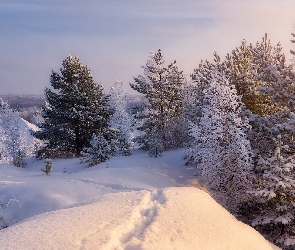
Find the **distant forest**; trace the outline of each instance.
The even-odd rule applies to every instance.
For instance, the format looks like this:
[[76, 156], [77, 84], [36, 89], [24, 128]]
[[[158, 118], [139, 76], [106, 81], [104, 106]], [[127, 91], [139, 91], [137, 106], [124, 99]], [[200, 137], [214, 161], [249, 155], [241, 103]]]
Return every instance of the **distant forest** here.
[[[46, 101], [44, 94], [0, 94], [0, 98], [6, 102], [7, 102], [10, 108], [18, 112], [25, 110], [29, 108], [35, 107], [41, 110], [43, 104], [44, 106], [45, 102], [45, 99]], [[130, 109], [131, 107], [135, 105], [144, 101], [144, 100], [143, 96], [137, 95], [128, 95], [127, 98], [127, 104]]]
[[16, 111], [20, 111], [31, 107], [37, 107], [41, 109], [42, 106], [45, 102], [45, 96], [42, 94], [37, 95], [37, 94], [34, 95], [30, 94], [18, 94], [20, 95], [13, 94], [9, 94], [1, 95], [0, 93], [0, 98], [1, 98], [6, 102], [7, 102], [10, 108]]

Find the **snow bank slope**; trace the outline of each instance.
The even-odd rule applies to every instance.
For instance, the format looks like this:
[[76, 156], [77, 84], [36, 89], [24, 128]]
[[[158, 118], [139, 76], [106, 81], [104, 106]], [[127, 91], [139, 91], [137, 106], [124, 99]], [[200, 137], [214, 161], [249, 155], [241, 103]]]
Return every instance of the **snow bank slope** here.
[[145, 190], [139, 191], [112, 193], [104, 195], [101, 201], [88, 205], [59, 210], [35, 216], [24, 222], [0, 231], [0, 243], [1, 249], [92, 249], [100, 249], [104, 250], [115, 249], [181, 249], [216, 250], [221, 249], [244, 250], [269, 250], [273, 249], [270, 245], [257, 231], [238, 221], [204, 192], [192, 187], [171, 187], [166, 189], [150, 191]]

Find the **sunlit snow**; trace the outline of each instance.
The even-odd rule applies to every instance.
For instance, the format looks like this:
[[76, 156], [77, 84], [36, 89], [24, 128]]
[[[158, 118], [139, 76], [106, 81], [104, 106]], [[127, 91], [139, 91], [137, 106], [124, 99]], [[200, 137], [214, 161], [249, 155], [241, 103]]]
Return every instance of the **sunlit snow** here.
[[40, 169], [45, 166], [43, 162], [28, 158], [28, 166], [24, 169], [18, 168], [8, 165], [2, 164], [0, 175], [0, 196], [11, 200], [9, 204], [3, 208], [3, 215], [8, 223], [18, 222], [0, 231], [0, 249], [133, 249], [243, 249], [247, 250], [254, 249], [260, 250], [275, 249], [260, 234], [250, 227], [238, 221], [223, 208], [219, 205], [206, 193], [190, 185], [193, 178], [194, 169], [185, 166], [181, 158], [182, 150], [166, 152], [162, 158], [151, 158], [144, 152], [135, 151], [133, 156], [118, 156], [113, 158], [108, 162], [89, 168], [84, 164], [79, 164], [79, 159], [61, 159], [53, 160], [53, 173], [47, 177]]

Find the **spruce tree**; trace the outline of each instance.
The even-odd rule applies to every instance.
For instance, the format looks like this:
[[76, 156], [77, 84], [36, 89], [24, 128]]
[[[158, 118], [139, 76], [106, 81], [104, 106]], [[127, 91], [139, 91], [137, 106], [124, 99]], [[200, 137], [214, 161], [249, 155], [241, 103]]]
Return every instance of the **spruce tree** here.
[[281, 103], [273, 102], [270, 94], [266, 91], [262, 91], [264, 87], [269, 86], [268, 81], [265, 76], [270, 69], [279, 65], [285, 64], [285, 57], [282, 52], [282, 48], [280, 44], [273, 46], [267, 36], [266, 33], [261, 42], [256, 42], [256, 44], [247, 44], [246, 40], [243, 40], [240, 46], [227, 55], [225, 60], [222, 66], [226, 75], [230, 80], [232, 84], [236, 85], [238, 95], [242, 95], [242, 101], [253, 114], [258, 114], [263, 117], [272, 114], [281, 109]]
[[257, 172], [257, 177], [253, 189], [249, 192], [252, 196], [252, 201], [256, 206], [257, 209], [254, 209], [252, 215], [252, 225], [271, 241], [283, 247], [286, 246], [295, 245], [295, 222], [294, 218], [295, 210], [294, 206], [295, 196], [294, 190], [295, 186], [295, 181], [294, 170], [295, 164], [294, 157], [289, 157], [283, 154], [283, 150], [289, 149], [287, 145], [283, 145], [280, 134], [275, 141], [276, 147], [274, 154], [267, 158], [260, 157], [256, 168]]
[[110, 93], [110, 104], [111, 108], [115, 111], [109, 121], [109, 126], [114, 129], [118, 129], [118, 144], [119, 152], [123, 155], [128, 156], [126, 155], [131, 155], [131, 147], [133, 144], [133, 137], [134, 139], [132, 128], [134, 120], [130, 112], [127, 108], [127, 94], [124, 94], [123, 87], [123, 83], [117, 80], [111, 88]]
[[242, 103], [236, 93], [236, 88], [221, 74], [216, 70], [211, 72], [211, 79], [208, 86], [203, 91], [203, 99], [201, 109], [201, 116], [198, 124], [191, 123], [191, 135], [194, 139], [191, 147], [186, 150], [187, 157], [191, 163], [196, 164], [196, 166], [202, 170], [201, 174], [207, 181], [208, 188], [212, 193], [215, 199], [227, 207], [230, 211], [235, 212], [239, 203], [246, 199], [246, 191], [251, 182], [248, 178], [252, 167], [251, 150], [249, 142], [244, 131], [249, 125], [246, 119], [242, 119], [241, 114]]
[[45, 88], [45, 94], [47, 101], [43, 108], [42, 114], [44, 121], [40, 126], [40, 130], [35, 133], [35, 137], [44, 141], [46, 145], [45, 150], [49, 155], [53, 153], [57, 154], [60, 152], [71, 152], [79, 155], [83, 148], [89, 146], [93, 134], [100, 133], [104, 135], [108, 141], [112, 135], [107, 124], [112, 112], [109, 107], [109, 99], [104, 94], [102, 85], [96, 84], [87, 66], [82, 65], [78, 57], [68, 56], [63, 62], [60, 73], [52, 72], [50, 80], [53, 89]]
[[222, 64], [219, 55], [214, 51], [214, 62], [212, 63], [207, 60], [204, 61], [202, 60], [197, 69], [195, 69], [193, 74], [191, 76], [193, 82], [185, 86], [185, 93], [186, 93], [185, 97], [190, 99], [185, 104], [185, 114], [189, 121], [196, 125], [199, 123], [201, 115], [201, 109], [205, 94], [204, 90], [211, 84], [212, 78], [212, 72], [215, 71], [222, 72], [224, 73]]
[[[163, 66], [164, 62], [161, 50], [154, 54], [152, 51], [146, 64], [143, 68], [145, 74], [134, 78], [136, 84], [130, 84], [132, 88], [145, 96], [148, 102], [143, 111], [137, 114], [135, 118], [142, 120], [142, 126], [137, 128], [145, 133], [141, 139], [141, 148], [150, 151], [150, 155], [157, 156], [161, 154], [163, 150], [167, 150], [181, 146], [185, 137], [185, 133], [182, 129], [186, 127], [185, 125], [183, 113], [183, 89], [184, 77], [183, 72], [178, 69], [176, 62], [172, 63], [166, 68]], [[182, 123], [182, 127], [178, 126]]]

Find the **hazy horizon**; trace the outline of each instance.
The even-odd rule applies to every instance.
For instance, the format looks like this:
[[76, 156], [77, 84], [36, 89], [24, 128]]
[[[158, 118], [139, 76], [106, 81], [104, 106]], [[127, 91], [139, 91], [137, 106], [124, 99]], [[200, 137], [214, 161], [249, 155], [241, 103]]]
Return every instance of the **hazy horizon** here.
[[69, 54], [78, 56], [83, 64], [87, 64], [97, 83], [102, 83], [107, 93], [116, 79], [122, 80], [125, 89], [128, 93], [136, 94], [128, 85], [135, 77], [142, 73], [141, 66], [145, 64], [150, 51], [156, 51], [160, 48], [167, 64], [176, 60], [181, 70], [188, 75], [192, 73], [202, 59], [212, 60], [214, 50], [223, 57], [237, 47], [244, 38], [250, 43], [257, 43], [267, 32], [273, 46], [280, 41], [287, 58], [291, 58], [289, 49], [295, 49], [295, 45], [291, 43], [291, 33], [295, 32], [295, 2], [290, 0], [280, 1], [275, 0], [253, 1], [235, 0], [216, 1], [194, 0], [177, 1], [173, 0], [143, 1], [134, 0], [118, 1], [86, 0], [82, 2], [77, 0], [45, 1], [36, 0], [20, 1], [3, 0], [0, 4], [0, 28], [2, 32], [0, 40], [0, 71], [1, 89], [0, 94], [43, 94], [45, 87], [50, 87], [50, 75], [52, 70], [59, 72], [62, 62]]

